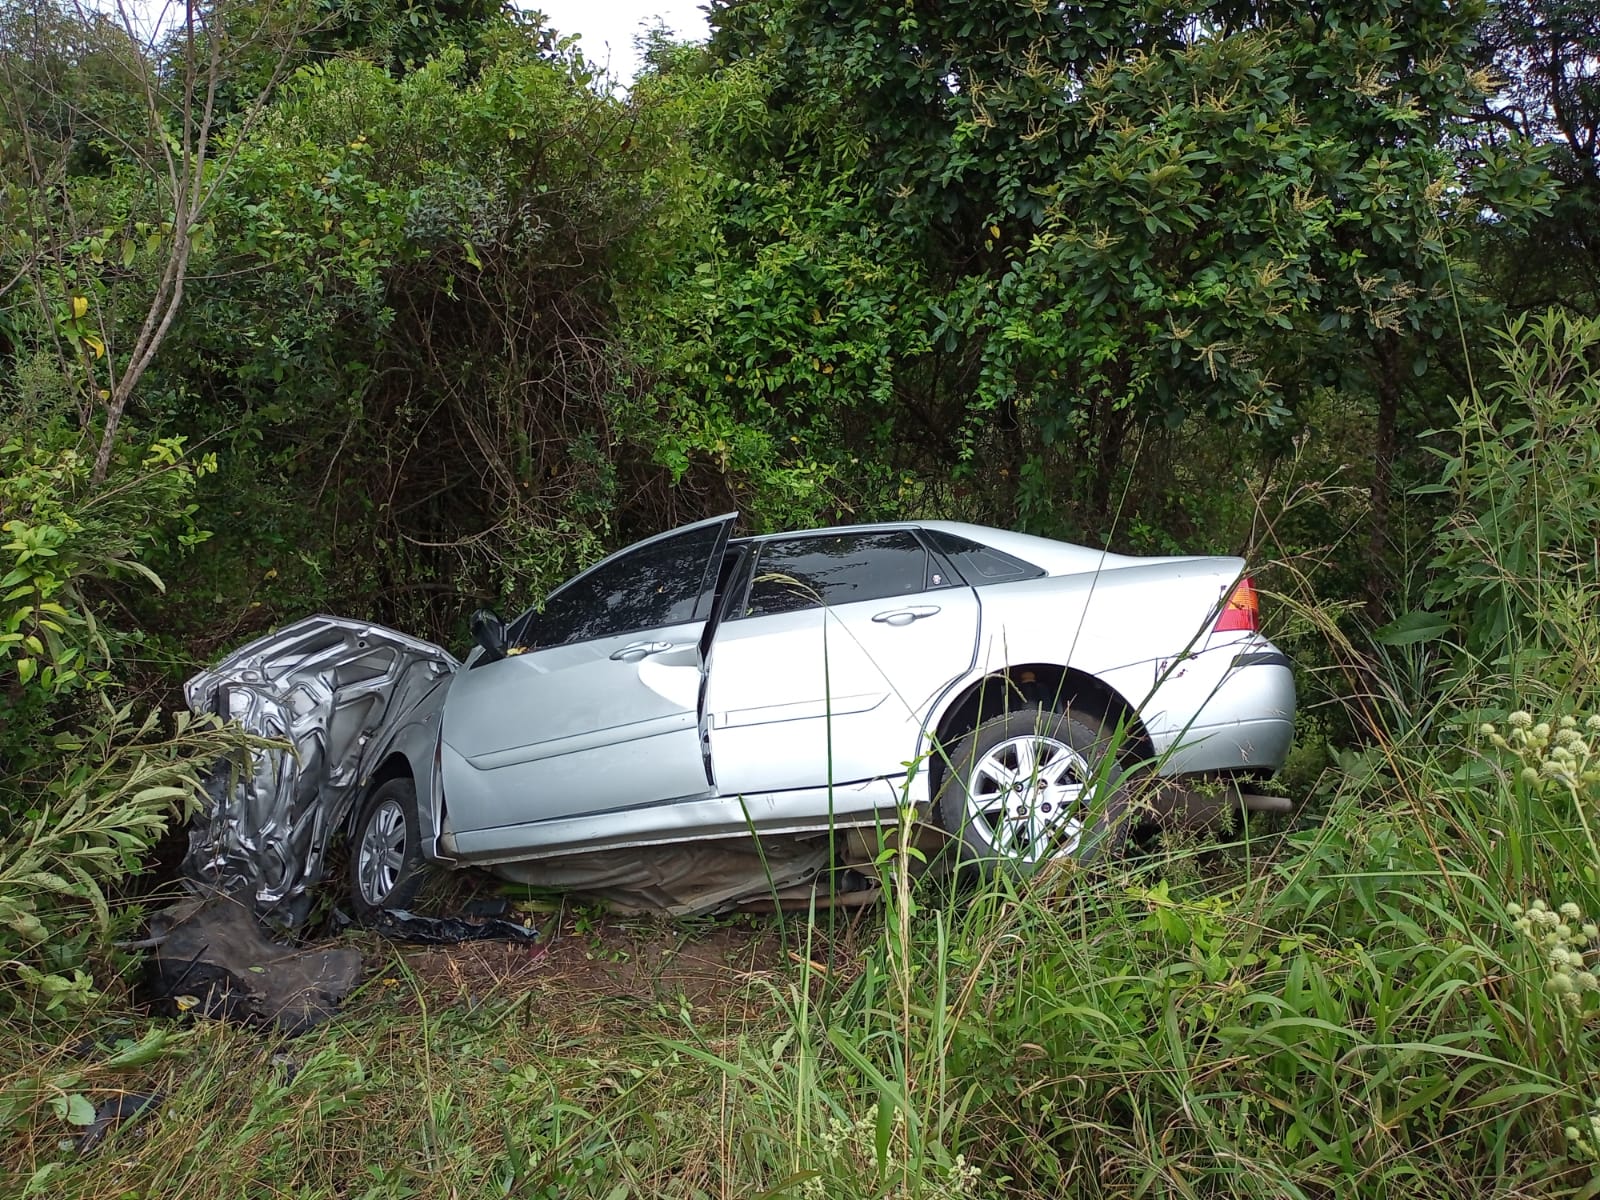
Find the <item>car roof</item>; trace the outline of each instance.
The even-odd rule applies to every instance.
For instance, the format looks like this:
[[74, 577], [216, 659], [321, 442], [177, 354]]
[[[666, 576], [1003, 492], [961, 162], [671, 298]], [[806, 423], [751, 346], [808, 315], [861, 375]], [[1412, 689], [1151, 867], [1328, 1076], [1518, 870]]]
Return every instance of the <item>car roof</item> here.
[[746, 536], [734, 539], [729, 544], [756, 544], [780, 538], [897, 530], [924, 530], [944, 532], [970, 540], [1034, 564], [1051, 574], [1070, 574], [1090, 570], [1120, 567], [1139, 562], [1166, 561], [1129, 557], [1093, 548], [998, 528], [945, 520], [927, 520], [848, 525]]

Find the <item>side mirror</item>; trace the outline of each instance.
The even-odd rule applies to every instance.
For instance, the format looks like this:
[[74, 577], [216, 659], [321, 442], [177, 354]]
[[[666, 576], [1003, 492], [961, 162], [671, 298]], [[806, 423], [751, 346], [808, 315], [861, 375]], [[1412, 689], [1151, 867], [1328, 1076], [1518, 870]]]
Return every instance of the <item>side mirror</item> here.
[[469, 624], [474, 641], [485, 651], [484, 662], [492, 662], [507, 656], [507, 632], [504, 620], [492, 610], [480, 609], [472, 614]]

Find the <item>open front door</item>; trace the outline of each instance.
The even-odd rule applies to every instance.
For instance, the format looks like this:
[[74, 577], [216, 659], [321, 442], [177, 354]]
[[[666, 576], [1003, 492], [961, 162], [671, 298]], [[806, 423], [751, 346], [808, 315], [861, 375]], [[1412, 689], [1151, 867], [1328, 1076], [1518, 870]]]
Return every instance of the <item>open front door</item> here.
[[446, 807], [460, 853], [469, 859], [514, 854], [522, 843], [516, 830], [537, 823], [705, 794], [709, 791], [700, 736], [698, 707], [704, 666], [699, 646], [711, 608], [717, 569], [735, 517], [728, 515], [669, 532], [615, 554], [552, 593], [543, 611], [519, 623], [512, 654], [498, 661], [471, 665], [456, 675], [444, 707], [442, 762]]

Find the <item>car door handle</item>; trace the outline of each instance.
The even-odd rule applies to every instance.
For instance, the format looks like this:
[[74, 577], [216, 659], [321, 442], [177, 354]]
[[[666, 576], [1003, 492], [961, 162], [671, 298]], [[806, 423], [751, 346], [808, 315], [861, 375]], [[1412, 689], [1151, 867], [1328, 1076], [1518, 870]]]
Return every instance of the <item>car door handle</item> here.
[[937, 606], [917, 606], [880, 612], [871, 618], [873, 622], [897, 626], [907, 625], [917, 620], [937, 614], [941, 609]]
[[661, 641], [631, 643], [613, 652], [608, 658], [615, 661], [637, 661], [650, 655], [666, 651], [674, 648], [676, 643]]

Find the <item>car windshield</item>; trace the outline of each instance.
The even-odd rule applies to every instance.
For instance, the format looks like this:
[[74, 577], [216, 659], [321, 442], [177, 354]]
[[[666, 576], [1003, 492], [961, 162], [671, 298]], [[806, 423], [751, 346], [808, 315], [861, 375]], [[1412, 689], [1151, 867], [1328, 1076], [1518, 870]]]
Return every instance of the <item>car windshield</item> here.
[[699, 617], [714, 553], [726, 523], [716, 520], [693, 525], [640, 543], [611, 556], [555, 589], [540, 606], [521, 614], [510, 631], [511, 643], [528, 649], [553, 646], [686, 623]]

